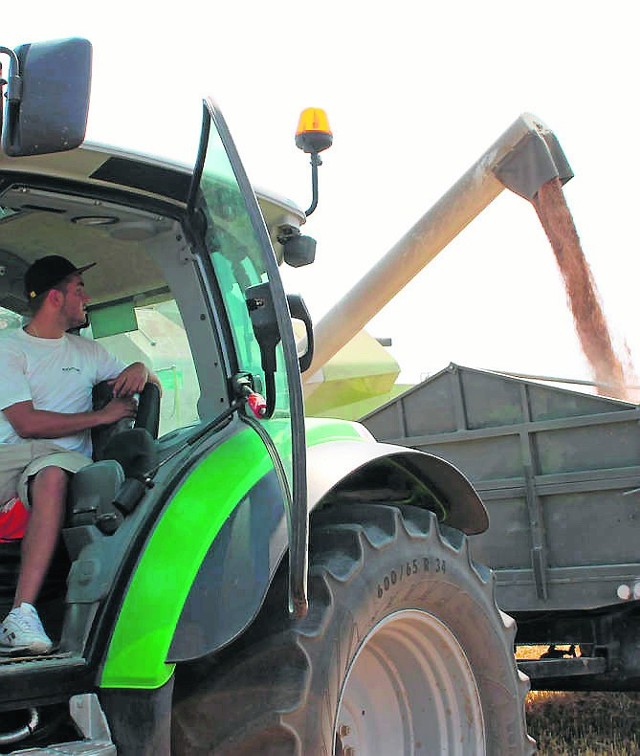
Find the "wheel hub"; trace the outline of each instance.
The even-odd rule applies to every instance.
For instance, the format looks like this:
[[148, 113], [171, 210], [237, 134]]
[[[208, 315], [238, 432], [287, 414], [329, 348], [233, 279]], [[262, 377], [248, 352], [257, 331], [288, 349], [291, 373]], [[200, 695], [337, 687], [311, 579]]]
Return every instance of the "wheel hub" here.
[[464, 651], [449, 628], [430, 613], [416, 610], [403, 610], [390, 615], [374, 627], [364, 640], [348, 671], [339, 704], [334, 750], [335, 756], [371, 756], [382, 753], [411, 755], [442, 753], [451, 756], [479, 756], [485, 753], [484, 725], [479, 693], [471, 667]]

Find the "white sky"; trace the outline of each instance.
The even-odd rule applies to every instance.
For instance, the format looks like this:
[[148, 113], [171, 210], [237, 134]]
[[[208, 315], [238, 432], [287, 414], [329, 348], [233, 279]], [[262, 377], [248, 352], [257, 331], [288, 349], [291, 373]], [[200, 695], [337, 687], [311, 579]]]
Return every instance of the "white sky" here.
[[[306, 230], [319, 241], [315, 265], [284, 274], [286, 288], [303, 294], [315, 320], [319, 319], [488, 148], [522, 111], [534, 113], [556, 133], [576, 176], [564, 189], [618, 347], [628, 346], [640, 372], [637, 291], [640, 270], [636, 204], [640, 156], [637, 133], [639, 52], [636, 2], [612, 0], [605, 5], [575, 0], [405, 2], [376, 4], [361, 2], [198, 2], [183, 0], [167, 9], [158, 2], [58, 3], [25, 1], [4, 12], [0, 44], [13, 47], [19, 43], [77, 35], [89, 38], [94, 45], [94, 73], [88, 138], [190, 161], [195, 155], [203, 94], [213, 95], [227, 119], [251, 180], [307, 207], [310, 201], [309, 158], [294, 148], [293, 137], [300, 110], [310, 105], [327, 109], [335, 141], [320, 170], [320, 203]], [[404, 379], [417, 380], [454, 362], [473, 367], [589, 379], [591, 374], [579, 348], [554, 257], [530, 204], [506, 191], [429, 265], [366, 329], [374, 335], [393, 337], [392, 352], [402, 366]]]

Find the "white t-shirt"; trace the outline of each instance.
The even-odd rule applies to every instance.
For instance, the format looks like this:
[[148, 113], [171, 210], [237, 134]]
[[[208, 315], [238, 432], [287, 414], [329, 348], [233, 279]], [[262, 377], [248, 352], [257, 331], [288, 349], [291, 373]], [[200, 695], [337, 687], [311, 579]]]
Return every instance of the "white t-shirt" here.
[[[33, 337], [21, 329], [0, 338], [0, 410], [17, 403], [31, 400], [35, 409], [66, 413], [86, 412], [92, 409], [92, 387], [101, 381], [115, 378], [127, 366], [124, 362], [113, 356], [97, 342], [76, 335], [66, 334], [59, 339], [46, 339]], [[79, 433], [54, 439], [61, 446], [91, 456], [92, 450], [90, 430], [86, 430]], [[15, 431], [2, 411], [0, 417], [0, 443], [19, 443], [24, 440]]]

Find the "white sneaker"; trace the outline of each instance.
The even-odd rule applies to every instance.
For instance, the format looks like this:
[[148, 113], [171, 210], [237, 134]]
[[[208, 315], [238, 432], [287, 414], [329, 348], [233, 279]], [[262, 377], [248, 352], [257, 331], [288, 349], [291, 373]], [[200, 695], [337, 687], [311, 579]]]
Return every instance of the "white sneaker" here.
[[13, 655], [24, 653], [35, 655], [50, 653], [53, 643], [45, 633], [36, 609], [30, 604], [24, 602], [19, 606], [11, 611], [0, 626], [0, 654]]

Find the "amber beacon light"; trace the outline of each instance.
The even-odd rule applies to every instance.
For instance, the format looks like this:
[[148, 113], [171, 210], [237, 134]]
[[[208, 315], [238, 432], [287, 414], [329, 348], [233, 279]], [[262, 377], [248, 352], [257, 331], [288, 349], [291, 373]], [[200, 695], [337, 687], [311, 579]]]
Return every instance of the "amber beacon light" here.
[[327, 149], [332, 145], [333, 137], [325, 111], [319, 108], [307, 108], [300, 115], [295, 137], [296, 147], [311, 155], [312, 177], [312, 186], [313, 196], [311, 205], [306, 212], [307, 217], [316, 209], [318, 200], [318, 166], [323, 164], [319, 153]]
[[307, 108], [301, 113], [295, 138], [296, 146], [307, 153], [318, 153], [327, 149], [332, 145], [333, 137], [327, 116], [324, 110], [317, 108]]

